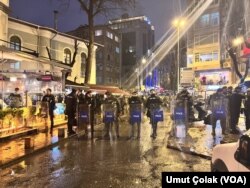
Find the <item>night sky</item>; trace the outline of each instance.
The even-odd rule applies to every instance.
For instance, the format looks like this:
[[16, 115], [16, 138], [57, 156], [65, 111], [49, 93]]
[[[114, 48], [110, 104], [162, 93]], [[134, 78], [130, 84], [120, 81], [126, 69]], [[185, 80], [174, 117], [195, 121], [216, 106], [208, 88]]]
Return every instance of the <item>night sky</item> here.
[[[60, 2], [60, 0], [10, 0], [11, 16], [23, 20], [36, 24], [44, 26], [52, 27], [54, 26], [53, 17], [53, 10], [59, 10], [58, 21], [58, 30], [64, 32], [72, 30], [76, 28], [80, 25], [83, 25], [87, 23], [86, 19], [86, 15], [81, 11], [79, 4], [77, 0], [70, 0], [69, 6]], [[172, 19], [180, 14], [181, 10], [185, 9], [184, 0], [138, 0], [139, 5], [137, 6], [136, 10], [132, 11], [133, 16], [146, 15], [150, 19], [152, 23], [155, 27], [155, 35], [156, 41], [167, 31], [170, 26]], [[102, 24], [106, 22], [108, 18], [102, 17], [98, 17], [95, 24]], [[65, 2], [67, 0], [61, 0]]]

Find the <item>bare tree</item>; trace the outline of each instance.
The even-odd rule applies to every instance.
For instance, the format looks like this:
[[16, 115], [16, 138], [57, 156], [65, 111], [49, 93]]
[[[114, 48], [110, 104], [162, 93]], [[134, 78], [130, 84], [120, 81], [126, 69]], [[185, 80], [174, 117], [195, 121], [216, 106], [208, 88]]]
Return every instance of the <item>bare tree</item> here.
[[94, 31], [95, 33], [94, 25], [94, 21], [97, 16], [101, 14], [105, 15], [106, 16], [120, 9], [123, 10], [130, 7], [131, 8], [135, 6], [135, 1], [137, 0], [76, 0], [78, 1], [80, 5], [82, 10], [86, 13], [88, 20], [88, 29], [89, 43], [87, 44], [88, 50], [88, 55], [86, 64], [85, 77], [85, 83], [89, 83], [90, 82], [91, 70], [94, 59]]

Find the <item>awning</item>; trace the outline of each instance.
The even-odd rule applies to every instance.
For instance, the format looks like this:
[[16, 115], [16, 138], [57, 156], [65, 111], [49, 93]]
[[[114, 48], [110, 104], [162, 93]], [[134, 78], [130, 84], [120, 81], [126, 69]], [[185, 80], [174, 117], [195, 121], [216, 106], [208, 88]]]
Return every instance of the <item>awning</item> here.
[[68, 80], [66, 80], [65, 83], [65, 87], [67, 87], [77, 89], [85, 90], [89, 90], [89, 86], [86, 85], [82, 83], [78, 83]]
[[92, 90], [90, 91], [95, 92], [100, 94], [104, 94], [108, 91], [112, 93], [114, 95], [130, 95], [129, 93], [117, 87], [113, 86], [97, 85], [90, 84], [89, 86], [89, 90]]

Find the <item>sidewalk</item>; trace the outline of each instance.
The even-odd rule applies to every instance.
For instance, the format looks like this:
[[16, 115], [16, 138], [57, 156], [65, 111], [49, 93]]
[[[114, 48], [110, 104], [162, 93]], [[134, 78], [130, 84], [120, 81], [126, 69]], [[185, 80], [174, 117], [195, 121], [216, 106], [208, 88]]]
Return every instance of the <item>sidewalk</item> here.
[[[17, 138], [13, 135], [13, 139], [6, 141], [0, 142], [0, 169], [2, 169], [12, 165], [13, 164], [22, 160], [27, 157], [31, 155], [54, 147], [58, 145], [63, 142], [68, 141], [66, 140], [73, 137], [77, 137], [77, 135], [67, 135], [67, 125], [64, 123], [63, 125], [59, 125], [54, 128], [52, 133], [51, 135], [49, 131], [44, 131], [44, 127], [40, 127], [38, 132], [39, 133], [30, 135], [26, 134], [25, 133], [23, 137]], [[25, 138], [32, 138], [34, 141], [34, 147], [33, 147], [29, 149], [25, 149]], [[60, 128], [65, 128], [65, 136], [63, 137], [58, 137], [58, 129]], [[103, 123], [99, 121], [99, 124], [95, 125], [95, 132], [103, 127]], [[84, 131], [80, 131], [78, 135], [85, 135]], [[125, 117], [121, 117], [121, 121], [123, 121]]]
[[[173, 149], [183, 152], [199, 156], [207, 159], [211, 159], [212, 151], [213, 147], [218, 144], [230, 143], [238, 141], [240, 134], [231, 134], [229, 133], [223, 137], [221, 133], [221, 129], [220, 127], [216, 127], [216, 136], [214, 139], [212, 135], [211, 136], [212, 130], [212, 126], [210, 125], [205, 125], [202, 120], [199, 122], [195, 122], [188, 128], [186, 137], [184, 138], [176, 138], [174, 135], [173, 131], [170, 133], [167, 144], [167, 147]], [[242, 134], [245, 130], [244, 122], [244, 118], [245, 117], [241, 116], [239, 121], [239, 125], [238, 126]]]

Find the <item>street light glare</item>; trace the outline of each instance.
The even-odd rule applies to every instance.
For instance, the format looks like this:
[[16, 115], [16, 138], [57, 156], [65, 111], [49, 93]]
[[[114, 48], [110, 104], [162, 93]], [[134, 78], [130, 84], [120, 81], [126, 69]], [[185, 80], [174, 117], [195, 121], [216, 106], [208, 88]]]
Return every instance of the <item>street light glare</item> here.
[[175, 27], [183, 27], [186, 23], [185, 19], [181, 18], [177, 18], [173, 20], [172, 25]]
[[146, 63], [146, 59], [144, 57], [142, 60], [142, 64], [145, 64]]
[[233, 40], [233, 46], [237, 46], [241, 45], [244, 41], [244, 38], [241, 36], [242, 37], [238, 37]]

